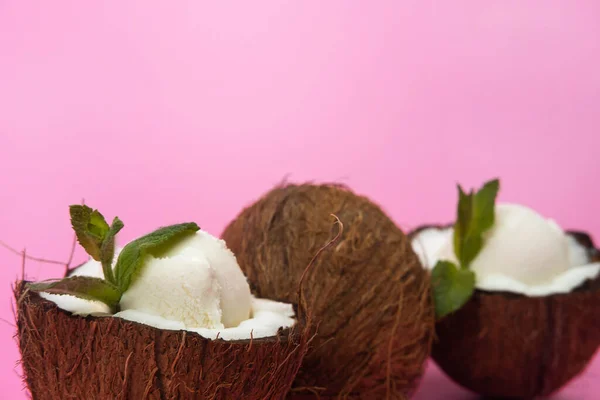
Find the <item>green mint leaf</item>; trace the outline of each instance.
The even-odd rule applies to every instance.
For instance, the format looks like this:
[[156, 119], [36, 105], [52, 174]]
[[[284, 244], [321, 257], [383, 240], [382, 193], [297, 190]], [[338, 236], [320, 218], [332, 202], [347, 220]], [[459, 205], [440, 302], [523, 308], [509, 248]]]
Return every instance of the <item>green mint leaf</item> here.
[[72, 295], [82, 299], [100, 301], [107, 304], [113, 311], [121, 299], [121, 293], [117, 287], [102, 279], [93, 277], [79, 276], [75, 276], [62, 279], [58, 281], [33, 283], [28, 285], [29, 289], [35, 292], [43, 292], [61, 295]]
[[121, 251], [117, 260], [115, 268], [115, 273], [116, 283], [121, 291], [124, 292], [129, 288], [133, 278], [141, 269], [147, 255], [152, 255], [156, 256], [162, 253], [182, 239], [187, 236], [194, 233], [200, 229], [196, 223], [183, 223], [160, 228], [151, 233], [141, 237], [127, 244]]
[[475, 276], [474, 272], [467, 269], [459, 269], [455, 264], [445, 261], [439, 261], [434, 268], [432, 272], [432, 285], [434, 297], [436, 316], [438, 319], [459, 309], [470, 299], [474, 291], [475, 285]]
[[466, 248], [471, 248], [476, 246], [469, 247], [464, 243], [469, 240], [468, 235], [469, 224], [472, 219], [472, 203], [473, 195], [472, 190], [469, 194], [465, 193], [461, 186], [457, 184], [459, 199], [457, 209], [457, 219], [454, 225], [453, 241], [455, 254], [461, 265], [465, 265], [464, 260], [465, 258], [469, 258], [469, 256], [464, 254]]
[[115, 250], [115, 238], [118, 232], [124, 227], [124, 223], [117, 217], [115, 217], [101, 245], [100, 252], [101, 262], [105, 279], [112, 284], [116, 284], [112, 267]]
[[90, 219], [87, 226], [88, 232], [96, 237], [101, 239], [105, 237], [109, 230], [109, 226], [104, 217], [98, 210], [93, 210], [90, 215]]
[[104, 239], [110, 228], [103, 216], [97, 211], [85, 205], [71, 205], [70, 208], [71, 223], [77, 237], [77, 240], [90, 256], [97, 261], [101, 260], [100, 248]]
[[468, 268], [483, 246], [483, 234], [494, 225], [495, 213], [495, 202], [499, 188], [499, 180], [495, 179], [486, 183], [476, 194], [471, 190], [468, 194], [463, 191], [462, 187], [458, 184], [459, 200], [457, 210], [457, 220], [454, 226], [454, 250], [461, 267]]
[[494, 211], [496, 198], [500, 188], [498, 179], [496, 179], [486, 183], [475, 195], [474, 200], [474, 210], [473, 215], [475, 220], [477, 221], [481, 231], [484, 232], [492, 227], [494, 223], [495, 214]]

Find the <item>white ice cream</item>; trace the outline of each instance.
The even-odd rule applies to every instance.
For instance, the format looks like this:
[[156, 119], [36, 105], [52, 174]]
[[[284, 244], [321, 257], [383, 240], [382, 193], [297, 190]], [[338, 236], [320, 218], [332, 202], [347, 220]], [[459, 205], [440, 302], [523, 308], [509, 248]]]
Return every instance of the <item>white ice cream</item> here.
[[[596, 277], [600, 269], [600, 263], [590, 263], [585, 249], [569, 236], [553, 221], [545, 218], [529, 208], [514, 204], [497, 204], [494, 226], [484, 234], [484, 245], [481, 251], [473, 261], [470, 267], [476, 274], [476, 285], [478, 289], [493, 290], [503, 290], [532, 295], [540, 295], [570, 291], [587, 279]], [[425, 266], [433, 268], [439, 259], [457, 262], [453, 247], [453, 228], [443, 230], [431, 229], [423, 231], [413, 239], [413, 248]]]
[[[275, 335], [278, 329], [291, 327], [295, 323], [292, 305], [253, 297], [246, 279], [238, 265], [235, 257], [223, 241], [201, 230], [180, 242], [159, 258], [149, 257], [141, 271], [130, 287], [123, 295], [120, 305], [121, 311], [113, 316], [169, 330], [186, 330], [196, 332], [207, 338], [219, 338], [227, 340], [257, 338]], [[79, 315], [108, 315], [109, 309], [102, 303], [83, 300], [70, 296], [41, 293], [41, 296], [56, 303], [59, 307]], [[102, 268], [99, 262], [91, 260], [74, 270], [71, 275], [78, 275], [103, 277]]]
[[[185, 259], [191, 260], [195, 259], [206, 260], [211, 271], [210, 279], [215, 281], [221, 312], [221, 323], [225, 328], [237, 326], [243, 321], [249, 318], [251, 303], [251, 292], [246, 278], [241, 270], [233, 253], [227, 247], [224, 241], [213, 236], [201, 230], [195, 234], [183, 240], [173, 247], [165, 256], [169, 264], [174, 266], [172, 257], [177, 255]], [[198, 264], [200, 270], [205, 270], [204, 264]], [[199, 279], [190, 275], [188, 279]], [[189, 274], [195, 274], [190, 270]]]
[[[569, 249], [567, 237], [560, 228], [552, 221], [546, 219], [534, 211], [521, 205], [505, 204], [499, 204], [496, 208], [495, 222], [492, 228], [484, 234], [484, 245], [479, 254], [473, 261], [470, 267], [478, 276], [484, 277], [491, 274], [500, 272], [526, 284], [533, 284], [546, 282], [569, 268]], [[456, 261], [452, 241], [446, 241], [439, 254], [441, 258]]]
[[[217, 279], [216, 270], [204, 255], [199, 254], [192, 257], [181, 255], [163, 258], [149, 257], [142, 271], [132, 285], [123, 295], [120, 305], [122, 311], [133, 310], [181, 322], [187, 327], [224, 328], [221, 303], [222, 289]], [[239, 319], [235, 325], [248, 318], [250, 314], [250, 295], [248, 291], [248, 299], [239, 306], [245, 311], [245, 318]]]

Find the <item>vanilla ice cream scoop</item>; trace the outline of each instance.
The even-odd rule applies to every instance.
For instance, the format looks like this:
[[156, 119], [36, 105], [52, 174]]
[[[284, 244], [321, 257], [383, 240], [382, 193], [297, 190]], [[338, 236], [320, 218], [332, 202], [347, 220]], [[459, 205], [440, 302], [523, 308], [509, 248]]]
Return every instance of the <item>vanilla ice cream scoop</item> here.
[[[484, 280], [487, 276], [501, 274], [526, 284], [537, 284], [547, 282], [570, 268], [569, 242], [567, 237], [559, 226], [551, 220], [545, 218], [531, 209], [524, 206], [513, 204], [497, 204], [495, 211], [495, 221], [493, 227], [484, 234], [484, 244], [480, 252], [470, 265], [470, 269], [475, 272], [478, 280]], [[437, 258], [450, 260], [457, 262], [451, 238], [441, 248]]]
[[171, 257], [165, 258], [148, 257], [141, 272], [130, 287], [123, 295], [120, 305], [123, 311], [134, 310], [162, 317], [169, 320], [180, 321], [187, 327], [201, 327], [214, 329], [223, 328], [222, 319], [221, 301], [222, 289], [217, 280], [215, 271], [206, 258], [200, 255], [189, 257], [181, 255]]
[[173, 257], [181, 257], [189, 259], [205, 259], [213, 272], [216, 283], [220, 288], [219, 295], [219, 302], [221, 310], [221, 323], [226, 328], [238, 326], [243, 321], [250, 317], [252, 298], [248, 282], [240, 268], [234, 255], [227, 247], [224, 241], [201, 230], [180, 241], [163, 256], [173, 264]]

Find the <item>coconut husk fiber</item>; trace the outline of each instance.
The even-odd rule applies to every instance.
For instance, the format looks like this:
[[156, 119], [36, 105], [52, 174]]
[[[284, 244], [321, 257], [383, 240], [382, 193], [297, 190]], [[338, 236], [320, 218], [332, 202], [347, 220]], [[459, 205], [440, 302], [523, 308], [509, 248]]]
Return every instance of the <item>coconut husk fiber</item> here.
[[18, 338], [25, 381], [33, 399], [82, 399], [86, 400], [125, 399], [137, 400], [148, 399], [283, 399], [288, 392], [307, 348], [307, 340], [303, 332], [286, 330], [271, 338], [235, 341], [209, 340], [193, 332], [163, 330], [113, 317], [79, 317], [58, 308], [55, 304], [27, 291], [23, 281], [16, 284]]
[[[459, 310], [438, 321], [436, 328], [438, 340], [434, 341], [432, 357], [439, 367], [453, 380], [462, 386], [484, 396], [498, 398], [531, 399], [550, 395], [562, 388], [572, 379], [584, 371], [600, 345], [600, 278], [588, 281], [570, 293], [538, 297], [529, 297], [512, 293], [476, 291], [473, 297]], [[600, 257], [588, 235], [578, 232], [570, 232], [581, 244], [587, 247], [591, 260], [600, 262]]]
[[304, 291], [305, 306], [318, 328], [295, 382], [292, 392], [294, 396], [317, 394], [323, 398], [399, 399], [410, 396], [418, 384], [429, 354], [434, 331], [434, 317], [429, 274], [420, 264], [407, 238], [379, 206], [340, 185], [284, 184], [274, 188], [241, 212], [223, 232], [222, 237], [235, 255], [255, 295], [298, 304], [298, 285], [303, 272], [313, 256], [335, 231], [331, 214], [335, 215], [343, 225], [341, 236], [334, 246], [321, 254], [305, 278]]

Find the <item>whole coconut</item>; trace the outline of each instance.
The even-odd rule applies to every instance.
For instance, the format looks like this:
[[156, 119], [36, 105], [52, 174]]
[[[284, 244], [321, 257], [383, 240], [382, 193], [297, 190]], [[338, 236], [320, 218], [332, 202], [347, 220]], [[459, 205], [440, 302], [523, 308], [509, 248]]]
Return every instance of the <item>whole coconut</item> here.
[[318, 324], [318, 332], [295, 380], [293, 393], [315, 392], [324, 397], [377, 399], [382, 398], [404, 398], [410, 396], [421, 378], [430, 350], [434, 333], [434, 315], [429, 274], [421, 265], [408, 239], [379, 206], [340, 185], [288, 184], [276, 187], [243, 211], [223, 232], [222, 237], [236, 256], [255, 295], [297, 304], [300, 278], [312, 258], [327, 241], [336, 234], [337, 229], [332, 222], [331, 213], [338, 217], [344, 228], [341, 236], [334, 246], [318, 256], [303, 283], [306, 306], [314, 323]]

